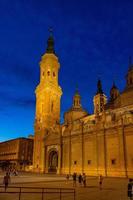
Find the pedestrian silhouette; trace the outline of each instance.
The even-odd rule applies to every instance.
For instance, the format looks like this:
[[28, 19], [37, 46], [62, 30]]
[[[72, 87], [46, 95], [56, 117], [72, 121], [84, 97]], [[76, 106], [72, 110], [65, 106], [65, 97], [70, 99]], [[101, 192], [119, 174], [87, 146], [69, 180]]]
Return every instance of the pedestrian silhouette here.
[[74, 172], [72, 178], [73, 176], [73, 186], [76, 186], [76, 180], [77, 174], [75, 173]]
[[84, 172], [82, 178], [84, 187], [86, 187], [86, 174]]
[[79, 185], [81, 185], [82, 181], [82, 176], [83, 175], [79, 174], [78, 179]]
[[6, 192], [8, 185], [10, 181], [10, 176], [8, 172], [6, 172], [6, 174], [3, 179], [3, 183], [5, 187], [5, 192]]
[[128, 188], [127, 194], [130, 200], [133, 200], [133, 179], [129, 179], [128, 185], [127, 190]]
[[100, 191], [102, 188], [103, 180], [103, 176], [101, 174], [99, 177], [99, 187]]

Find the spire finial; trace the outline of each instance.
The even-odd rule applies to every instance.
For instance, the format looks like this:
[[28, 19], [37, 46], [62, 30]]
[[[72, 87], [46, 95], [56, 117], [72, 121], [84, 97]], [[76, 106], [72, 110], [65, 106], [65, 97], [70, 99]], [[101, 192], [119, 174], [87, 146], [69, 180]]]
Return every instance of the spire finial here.
[[76, 84], [76, 86], [75, 93], [79, 93], [78, 84]]
[[117, 87], [114, 80], [113, 79], [112, 89], [114, 88], [118, 88]]
[[112, 85], [113, 87], [115, 84], [115, 80], [113, 78]]
[[49, 27], [48, 31], [49, 31], [51, 38], [53, 35], [53, 28], [51, 27]]
[[50, 35], [47, 41], [47, 46], [46, 53], [55, 53], [54, 48], [54, 41], [53, 34], [53, 30], [50, 26], [49, 29], [48, 28]]
[[97, 94], [103, 94], [102, 86], [101, 81], [102, 80], [98, 79], [97, 86]]
[[113, 75], [113, 82], [112, 87], [115, 87], [117, 85], [115, 83], [116, 79], [116, 75]]

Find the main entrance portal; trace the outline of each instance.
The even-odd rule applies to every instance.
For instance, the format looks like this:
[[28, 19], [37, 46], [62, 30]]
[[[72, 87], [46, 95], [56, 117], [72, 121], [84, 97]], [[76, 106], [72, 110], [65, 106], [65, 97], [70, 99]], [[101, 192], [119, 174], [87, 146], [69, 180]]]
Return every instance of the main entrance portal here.
[[58, 163], [58, 155], [57, 151], [54, 150], [49, 153], [48, 162], [48, 172], [51, 173], [57, 173]]

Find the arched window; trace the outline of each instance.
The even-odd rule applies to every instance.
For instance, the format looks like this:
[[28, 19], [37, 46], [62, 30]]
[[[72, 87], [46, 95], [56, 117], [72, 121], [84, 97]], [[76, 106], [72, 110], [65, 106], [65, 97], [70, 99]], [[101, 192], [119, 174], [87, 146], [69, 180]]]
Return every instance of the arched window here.
[[48, 70], [47, 75], [50, 76], [50, 71], [49, 72]]
[[56, 75], [54, 71], [53, 73], [53, 77], [57, 76]]

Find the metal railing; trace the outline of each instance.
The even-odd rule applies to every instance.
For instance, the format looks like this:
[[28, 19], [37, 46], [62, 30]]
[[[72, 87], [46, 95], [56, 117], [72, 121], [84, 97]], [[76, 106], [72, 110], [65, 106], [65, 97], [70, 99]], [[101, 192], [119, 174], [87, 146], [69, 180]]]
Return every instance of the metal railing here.
[[[46, 194], [50, 194], [48, 195], [54, 194], [59, 195], [56, 198], [56, 199], [61, 200], [65, 199], [64, 198], [64, 197], [68, 199], [68, 196], [66, 195], [71, 195], [71, 199], [74, 200], [76, 200], [76, 196], [75, 189], [73, 188], [49, 188], [33, 187], [17, 187], [9, 186], [5, 192], [5, 188], [4, 186], [0, 186], [0, 194], [18, 194], [18, 200], [21, 200], [22, 199], [22, 195], [25, 194], [38, 194], [42, 195], [38, 198], [36, 199], [41, 200], [45, 200], [46, 198]], [[9, 198], [12, 199], [12, 198], [13, 197]], [[67, 196], [64, 196], [65, 195]]]

